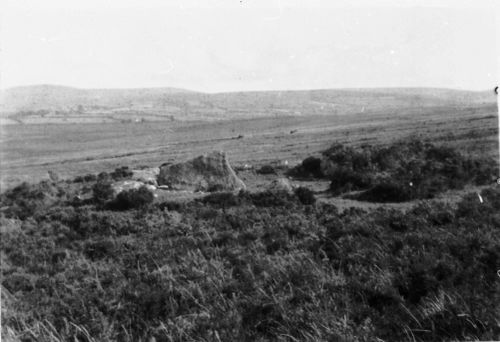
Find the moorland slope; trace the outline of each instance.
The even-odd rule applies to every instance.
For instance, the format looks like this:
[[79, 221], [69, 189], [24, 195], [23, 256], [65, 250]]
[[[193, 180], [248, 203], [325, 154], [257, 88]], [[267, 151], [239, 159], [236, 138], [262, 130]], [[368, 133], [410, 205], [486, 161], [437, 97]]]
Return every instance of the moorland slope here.
[[82, 89], [49, 85], [8, 88], [2, 92], [0, 112], [4, 123], [38, 123], [72, 123], [183, 120], [209, 120], [318, 115], [342, 115], [356, 113], [379, 113], [383, 111], [410, 110], [430, 108], [460, 108], [494, 103], [496, 99], [490, 92], [479, 92], [461, 90], [426, 88], [398, 88], [297, 90], [291, 91], [258, 91], [215, 93], [203, 93], [173, 88], [111, 89]]

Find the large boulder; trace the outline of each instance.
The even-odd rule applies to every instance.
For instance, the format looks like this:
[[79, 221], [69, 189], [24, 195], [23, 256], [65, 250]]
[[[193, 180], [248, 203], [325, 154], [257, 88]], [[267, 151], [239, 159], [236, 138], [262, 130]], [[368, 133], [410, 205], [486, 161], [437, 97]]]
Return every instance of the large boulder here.
[[291, 194], [293, 193], [293, 187], [287, 179], [283, 178], [279, 178], [274, 180], [268, 185], [267, 190], [271, 192], [285, 192]]
[[154, 192], [156, 188], [156, 187], [150, 184], [146, 184], [142, 182], [138, 181], [130, 180], [125, 180], [121, 181], [113, 182], [112, 187], [114, 196], [115, 196], [124, 191], [132, 190], [136, 190], [140, 188], [141, 186], [145, 186], [147, 187], [149, 191]]
[[165, 185], [172, 189], [196, 191], [234, 191], [246, 189], [246, 187], [242, 180], [237, 177], [234, 171], [231, 167], [224, 152], [216, 151], [182, 163], [164, 165], [160, 167], [160, 172], [157, 181], [160, 186]]

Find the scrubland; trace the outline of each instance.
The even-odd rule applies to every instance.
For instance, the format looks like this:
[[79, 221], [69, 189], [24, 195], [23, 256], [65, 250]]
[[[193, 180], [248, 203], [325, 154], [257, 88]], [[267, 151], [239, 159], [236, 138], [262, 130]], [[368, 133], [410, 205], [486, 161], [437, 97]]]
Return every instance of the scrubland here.
[[[72, 179], [18, 185], [1, 194], [2, 308], [2, 336], [13, 341], [413, 341], [500, 340], [500, 279], [497, 274], [500, 264], [500, 189], [495, 181], [498, 174], [497, 164], [485, 157], [465, 155], [450, 147], [414, 140], [393, 142], [383, 147], [353, 147], [336, 143], [322, 153], [338, 167], [320, 170], [313, 156], [287, 172], [299, 182], [307, 179], [329, 181], [329, 197], [358, 196], [357, 200], [377, 202], [402, 201], [409, 205], [405, 211], [386, 206], [368, 210], [354, 206], [341, 211], [334, 204], [306, 186], [296, 188], [293, 192], [267, 191], [216, 192], [181, 201], [163, 195], [160, 200], [141, 190], [129, 192], [117, 201], [106, 190], [107, 180], [127, 178], [126, 167], [111, 174], [92, 174]], [[483, 190], [465, 195], [452, 205], [435, 198], [438, 193], [467, 186], [482, 186]], [[387, 191], [375, 191], [380, 184], [393, 186], [392, 198], [387, 198]]]

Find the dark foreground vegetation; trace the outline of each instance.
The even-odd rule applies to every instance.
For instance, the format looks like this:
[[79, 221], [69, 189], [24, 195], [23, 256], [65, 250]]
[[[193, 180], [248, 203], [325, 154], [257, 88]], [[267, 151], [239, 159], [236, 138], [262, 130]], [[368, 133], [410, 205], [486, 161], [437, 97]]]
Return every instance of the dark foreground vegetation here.
[[433, 198], [438, 194], [451, 189], [462, 189], [466, 184], [483, 185], [493, 183], [497, 174], [498, 166], [492, 159], [465, 156], [452, 148], [444, 146], [438, 146], [415, 139], [411, 139], [391, 144], [387, 146], [372, 146], [366, 145], [356, 148], [339, 144], [334, 144], [327, 150], [323, 152], [323, 158], [310, 157], [306, 159], [298, 166], [290, 171], [289, 175], [301, 178], [327, 178], [331, 180], [330, 190], [335, 196], [355, 191], [363, 191], [350, 198], [364, 201], [377, 202], [403, 202], [419, 199], [428, 199]]
[[[500, 189], [495, 185], [481, 191], [481, 202], [477, 193], [467, 195], [455, 206], [426, 201], [417, 203], [406, 212], [392, 209], [363, 210], [354, 208], [339, 213], [334, 205], [317, 201], [307, 188], [297, 188], [295, 192], [215, 193], [194, 201], [153, 203], [145, 189], [124, 193], [116, 204], [94, 186], [103, 175], [73, 182], [44, 182], [33, 185], [24, 184], [5, 193], [1, 196], [2, 310], [2, 336], [21, 341], [376, 341], [500, 340], [500, 278], [496, 275], [500, 265]], [[74, 198], [84, 188], [93, 191], [93, 199]]]

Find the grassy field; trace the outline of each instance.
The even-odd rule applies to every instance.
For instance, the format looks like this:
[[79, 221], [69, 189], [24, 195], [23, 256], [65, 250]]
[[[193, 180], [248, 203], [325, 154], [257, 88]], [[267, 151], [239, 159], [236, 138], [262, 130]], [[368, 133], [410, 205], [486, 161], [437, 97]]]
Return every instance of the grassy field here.
[[122, 165], [136, 166], [141, 165], [157, 166], [165, 162], [184, 160], [212, 150], [223, 150], [228, 153], [231, 162], [236, 165], [248, 163], [258, 165], [275, 160], [287, 160], [291, 163], [295, 163], [326, 148], [334, 141], [355, 145], [366, 144], [381, 144], [413, 135], [458, 147], [466, 153], [484, 154], [498, 158], [498, 120], [496, 104], [483, 104], [472, 107], [436, 107], [405, 109], [389, 109], [378, 112], [369, 112], [347, 115], [327, 115], [293, 116], [217, 121], [213, 122], [190, 121], [90, 124], [48, 124], [2, 125], [1, 145], [2, 161], [2, 190], [23, 181], [36, 181], [47, 178], [47, 170], [52, 170], [64, 177], [70, 177], [91, 172], [110, 170]]

